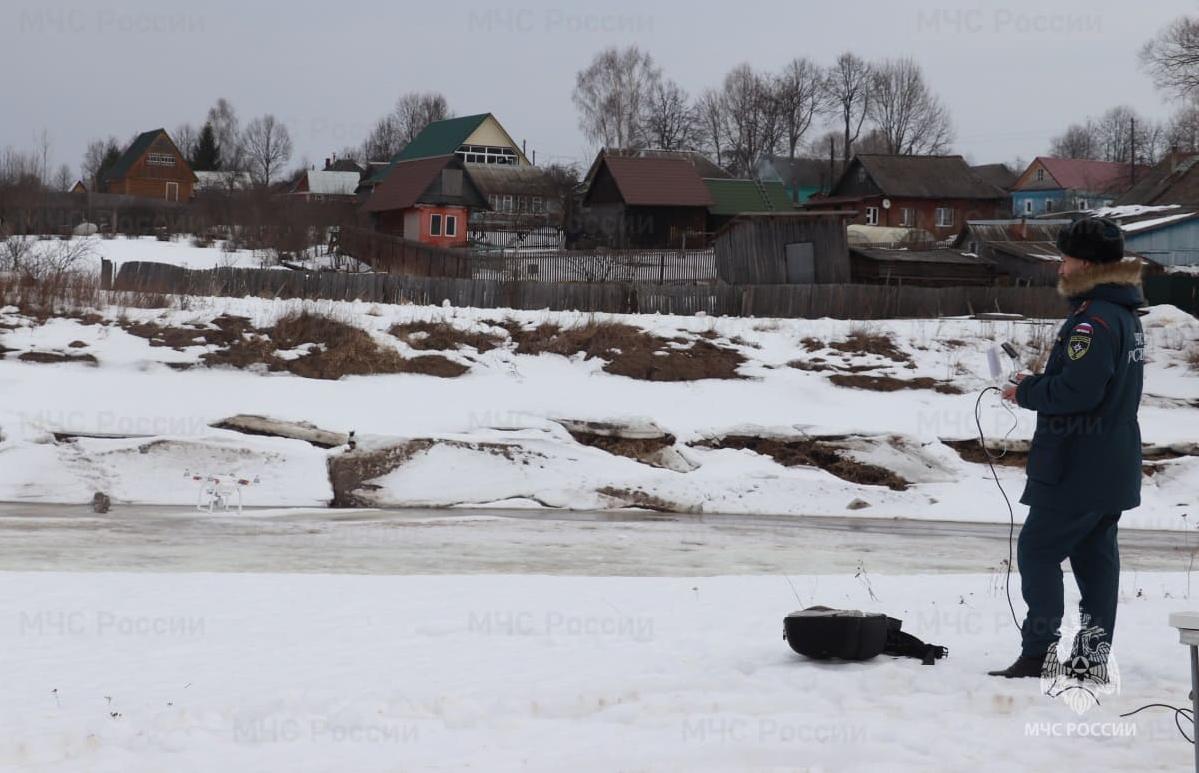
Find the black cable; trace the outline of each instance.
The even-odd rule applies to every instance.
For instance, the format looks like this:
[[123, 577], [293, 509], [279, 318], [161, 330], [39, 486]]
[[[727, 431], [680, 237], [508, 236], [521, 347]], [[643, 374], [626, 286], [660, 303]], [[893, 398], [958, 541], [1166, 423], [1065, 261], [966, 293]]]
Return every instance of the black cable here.
[[1180, 733], [1188, 743], [1194, 744], [1193, 739], [1186, 733], [1181, 724], [1180, 717], [1184, 718], [1191, 722], [1194, 729], [1194, 719], [1192, 710], [1187, 708], [1181, 708], [1166, 704], [1156, 703], [1152, 703], [1141, 707], [1133, 711], [1120, 715], [1121, 718], [1129, 717], [1150, 708], [1165, 708], [1174, 712], [1174, 718], [1176, 726]]
[[1009, 551], [1005, 579], [1005, 590], [1013, 622], [1017, 630], [1022, 631], [1011, 597], [1010, 586], [1013, 558], [1014, 531], [1015, 527], [1013, 507], [999, 479], [993, 462], [997, 457], [993, 457], [985, 444], [985, 439], [981, 423], [980, 409], [983, 397], [990, 391], [1003, 392], [997, 387], [991, 386], [985, 388], [980, 392], [975, 405], [974, 414], [979, 435], [979, 443], [990, 469], [991, 474], [1005, 501], [1009, 514]]

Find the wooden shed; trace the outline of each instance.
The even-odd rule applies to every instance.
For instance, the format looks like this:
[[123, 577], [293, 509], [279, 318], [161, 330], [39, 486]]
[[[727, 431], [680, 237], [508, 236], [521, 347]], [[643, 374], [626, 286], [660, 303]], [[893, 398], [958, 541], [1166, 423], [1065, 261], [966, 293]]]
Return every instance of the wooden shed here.
[[939, 247], [917, 248], [886, 248], [855, 245], [850, 247], [850, 255], [852, 282], [856, 284], [877, 284], [931, 287], [970, 286], [989, 286], [995, 284], [998, 271], [994, 262], [955, 249]]
[[730, 284], [821, 284], [850, 282], [851, 274], [845, 222], [857, 214], [851, 211], [819, 212], [790, 212], [746, 213], [733, 218], [715, 237], [715, 262], [719, 279]]

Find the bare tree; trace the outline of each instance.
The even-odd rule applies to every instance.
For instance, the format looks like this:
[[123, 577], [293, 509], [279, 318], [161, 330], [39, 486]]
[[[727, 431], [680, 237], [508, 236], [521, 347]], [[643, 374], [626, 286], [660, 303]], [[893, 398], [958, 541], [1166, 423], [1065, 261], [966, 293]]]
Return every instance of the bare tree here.
[[1085, 123], [1076, 123], [1069, 126], [1064, 133], [1051, 140], [1049, 153], [1052, 157], [1074, 159], [1095, 159], [1099, 157], [1098, 149], [1100, 144], [1094, 123], [1089, 120]]
[[1157, 36], [1144, 45], [1140, 53], [1141, 65], [1147, 70], [1158, 88], [1180, 96], [1187, 96], [1199, 92], [1199, 20], [1183, 16], [1176, 19], [1159, 32]]
[[401, 137], [399, 128], [394, 116], [390, 114], [379, 119], [363, 143], [361, 153], [366, 161], [388, 161], [403, 149], [405, 144]]
[[242, 137], [239, 120], [235, 110], [229, 101], [221, 97], [208, 112], [205, 122], [212, 125], [221, 161], [221, 169], [231, 171], [244, 171], [245, 161], [245, 153], [241, 143]]
[[271, 113], [250, 121], [243, 133], [241, 144], [244, 149], [255, 182], [263, 186], [269, 186], [277, 177], [291, 157], [292, 151], [292, 142], [286, 126], [278, 121]]
[[945, 152], [952, 141], [953, 135], [952, 123], [947, 109], [928, 87], [920, 67], [913, 59], [905, 58], [883, 62], [872, 69], [867, 113], [884, 141], [887, 153], [901, 155], [933, 154]]
[[393, 114], [400, 140], [404, 144], [409, 143], [430, 124], [447, 118], [451, 116], [446, 96], [436, 92], [411, 92], [401, 96], [397, 101]]
[[696, 108], [692, 106], [685, 90], [672, 80], [665, 80], [652, 85], [644, 106], [641, 121], [645, 142], [652, 147], [667, 150], [691, 150], [698, 144], [699, 131]]
[[780, 105], [772, 79], [756, 72], [747, 64], [740, 64], [727, 74], [721, 88], [722, 128], [728, 152], [728, 166], [735, 174], [750, 175], [761, 156], [775, 153], [781, 141], [783, 123]]
[[655, 87], [661, 81], [661, 72], [648, 53], [634, 45], [622, 50], [612, 47], [598, 53], [588, 67], [578, 72], [572, 97], [579, 114], [579, 125], [587, 139], [606, 147], [626, 149], [642, 146], [643, 140], [642, 117]]
[[115, 160], [121, 154], [121, 149], [117, 139], [111, 136], [109, 138], [93, 140], [87, 146], [81, 166], [82, 179], [94, 190], [99, 177], [107, 162]]
[[59, 166], [53, 176], [51, 186], [54, 190], [61, 191], [67, 191], [73, 184], [72, 174], [70, 166], [64, 163]]
[[846, 52], [839, 56], [836, 62], [826, 73], [825, 83], [830, 112], [834, 115], [843, 132], [841, 147], [843, 166], [848, 162], [867, 116], [870, 96], [870, 64], [852, 53]]
[[701, 95], [696, 104], [698, 136], [701, 144], [717, 164], [722, 167], [726, 164], [726, 150], [724, 138], [724, 101], [720, 92], [714, 89], [707, 89]]
[[40, 181], [43, 186], [48, 186], [50, 182], [49, 165], [49, 158], [52, 146], [52, 141], [47, 129], [43, 128], [35, 137], [35, 144], [39, 165], [38, 176]]
[[199, 139], [199, 132], [191, 123], [182, 123], [175, 128], [172, 138], [185, 159], [191, 160], [195, 156], [195, 152]]
[[1194, 152], [1199, 151], [1199, 102], [1193, 99], [1185, 104], [1172, 115], [1167, 124], [1164, 140], [1168, 148], [1183, 152]]
[[796, 58], [786, 65], [776, 82], [776, 92], [782, 123], [782, 136], [790, 158], [795, 158], [797, 149], [818, 115], [827, 107], [827, 95], [824, 74], [814, 62], [805, 58]]

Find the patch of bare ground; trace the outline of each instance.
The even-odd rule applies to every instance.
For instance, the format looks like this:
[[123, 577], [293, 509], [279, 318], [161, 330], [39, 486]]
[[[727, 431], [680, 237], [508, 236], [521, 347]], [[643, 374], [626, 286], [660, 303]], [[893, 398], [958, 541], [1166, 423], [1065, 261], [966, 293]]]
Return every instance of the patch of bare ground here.
[[0, 344], [0, 360], [4, 359], [8, 353], [17, 350], [7, 348]]
[[682, 508], [678, 505], [642, 490], [610, 486], [606, 486], [597, 490], [597, 493], [617, 500], [625, 506], [642, 508], [659, 512], [685, 512], [688, 508]]
[[808, 353], [819, 351], [826, 348], [825, 344], [822, 340], [812, 337], [804, 337], [800, 343]]
[[829, 343], [828, 347], [848, 354], [874, 354], [901, 363], [907, 362], [911, 359], [910, 355], [897, 347], [889, 335], [860, 332], [851, 333], [845, 341]]
[[[221, 317], [213, 321], [220, 333], [214, 336], [225, 348], [203, 354], [200, 359], [207, 365], [246, 368], [260, 364], [270, 371], [282, 371], [306, 378], [336, 380], [346, 376], [409, 373], [448, 378], [457, 377], [468, 371], [469, 367], [438, 355], [425, 355], [407, 359], [394, 350], [379, 345], [365, 330], [330, 317], [303, 312], [280, 319], [272, 328], [254, 329], [244, 317]], [[278, 351], [293, 351], [307, 349], [299, 356], [288, 358], [279, 356]]]
[[1191, 345], [1185, 356], [1186, 362], [1188, 366], [1191, 370], [1199, 371], [1199, 341]]
[[86, 348], [89, 346], [86, 342], [79, 340], [75, 340], [68, 344], [68, 348]]
[[745, 378], [736, 371], [746, 360], [738, 351], [716, 345], [707, 340], [665, 339], [654, 336], [641, 329], [623, 323], [603, 322], [565, 329], [551, 323], [544, 323], [530, 330], [510, 321], [506, 325], [517, 352], [524, 354], [538, 354], [547, 353], [571, 356], [582, 353], [585, 359], [597, 358], [605, 361], [604, 372], [641, 380], [674, 382], [707, 379], [734, 379]]
[[901, 379], [885, 375], [867, 375], [860, 373], [839, 373], [829, 376], [829, 380], [838, 386], [884, 392], [890, 392], [915, 389], [930, 389], [943, 394], [963, 394], [962, 390], [951, 382], [940, 381], [927, 377], [922, 377], [911, 379]]
[[461, 330], [446, 322], [420, 321], [395, 325], [387, 332], [406, 343], [414, 349], [425, 351], [444, 351], [470, 347], [481, 353], [500, 347], [506, 342], [504, 338], [490, 333]]
[[74, 354], [62, 352], [28, 351], [19, 355], [17, 359], [23, 362], [45, 364], [74, 363], [81, 363], [91, 365], [97, 365], [98, 361], [92, 354]]
[[[987, 454], [976, 439], [967, 439], [965, 440], [942, 440], [944, 444], [955, 450], [964, 461], [982, 464], [987, 464]], [[1009, 449], [1005, 451], [990, 449], [991, 462], [997, 466], [1025, 468], [1029, 452], [1024, 449]]]
[[672, 447], [675, 442], [675, 436], [669, 434], [656, 438], [626, 438], [571, 431], [571, 436], [581, 444], [592, 447], [617, 455], [643, 462], [666, 448]]
[[909, 486], [909, 482], [897, 474], [884, 468], [855, 460], [827, 442], [816, 439], [785, 439], [731, 435], [701, 444], [707, 447], [721, 449], [747, 449], [770, 457], [780, 464], [787, 467], [801, 466], [818, 467], [844, 480], [865, 485], [882, 485], [897, 491], [905, 490]]

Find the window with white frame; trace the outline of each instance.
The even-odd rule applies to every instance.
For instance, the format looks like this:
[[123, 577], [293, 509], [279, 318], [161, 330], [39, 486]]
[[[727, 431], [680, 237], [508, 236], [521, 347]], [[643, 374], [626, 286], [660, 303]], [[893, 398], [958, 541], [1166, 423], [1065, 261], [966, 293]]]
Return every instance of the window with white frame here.
[[1034, 201], [1030, 198], [1024, 200], [1024, 205], [1023, 210], [1025, 214], [1033, 214], [1034, 210]]
[[1087, 199], [1081, 198], [1077, 200], [1077, 210], [1086, 210], [1089, 208]]
[[879, 209], [876, 207], [866, 207], [866, 225], [877, 225], [879, 221]]
[[951, 227], [954, 223], [954, 210], [951, 208], [936, 208], [936, 223], [937, 227]]
[[914, 210], [915, 209], [906, 207], [900, 209], [900, 225], [904, 227], [911, 227], [915, 225]]
[[1037, 182], [1042, 182], [1045, 178], [1045, 170], [1042, 168], [1038, 168], [1035, 174], [1035, 178]]
[[153, 153], [149, 153], [147, 156], [147, 162], [149, 165], [162, 166], [175, 166], [176, 162], [175, 157], [169, 154]]
[[545, 200], [539, 196], [533, 196], [531, 204], [531, 211], [536, 214], [545, 213]]
[[470, 163], [515, 165], [519, 162], [516, 150], [510, 147], [473, 145], [461, 145], [456, 154], [466, 162]]
[[442, 214], [435, 214], [430, 215], [429, 234], [432, 236], [442, 236]]
[[448, 237], [452, 237], [456, 236], [456, 226], [457, 216], [447, 215], [445, 218], [444, 231], [444, 235]]

